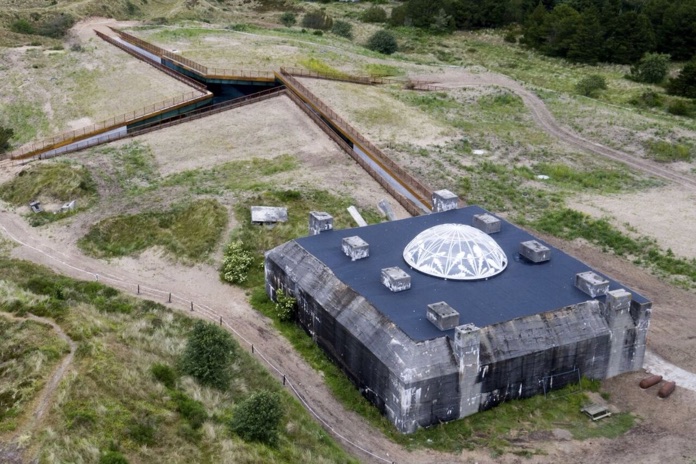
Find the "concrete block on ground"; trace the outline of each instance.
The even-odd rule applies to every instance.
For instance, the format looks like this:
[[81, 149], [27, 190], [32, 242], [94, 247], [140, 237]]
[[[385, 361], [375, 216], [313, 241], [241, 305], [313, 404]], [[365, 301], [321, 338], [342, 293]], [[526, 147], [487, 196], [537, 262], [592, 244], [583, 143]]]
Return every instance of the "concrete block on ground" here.
[[473, 227], [474, 227], [488, 234], [500, 232], [501, 228], [501, 220], [492, 215], [487, 213], [485, 214], [478, 214], [473, 216]]
[[369, 244], [362, 239], [358, 236], [350, 236], [342, 239], [342, 249], [346, 256], [350, 257], [352, 261], [363, 259], [369, 257]]
[[520, 255], [532, 262], [537, 263], [549, 261], [551, 256], [551, 250], [536, 240], [528, 240], [520, 243], [519, 250]]
[[595, 273], [591, 271], [580, 273], [575, 275], [575, 287], [582, 291], [593, 298], [602, 295], [606, 295], [609, 290], [609, 281]]
[[361, 215], [355, 206], [351, 205], [351, 206], [347, 208], [347, 210], [351, 216], [358, 226], [359, 227], [364, 227], [368, 225], [368, 224]]
[[309, 235], [317, 235], [324, 231], [328, 231], [333, 229], [333, 216], [325, 212], [321, 212], [311, 211], [309, 217]]
[[439, 330], [447, 330], [455, 328], [459, 325], [459, 313], [445, 302], [444, 301], [435, 303], [429, 304], [426, 314], [427, 319], [436, 326]]
[[288, 222], [288, 213], [286, 207], [256, 206], [251, 206], [251, 222], [255, 224], [270, 224], [280, 222]]
[[381, 269], [381, 283], [394, 292], [399, 292], [407, 290], [411, 288], [411, 276], [399, 267], [392, 267], [388, 268]]
[[449, 190], [444, 189], [433, 192], [432, 197], [433, 212], [440, 212], [452, 210], [458, 208], [459, 198], [458, 196]]
[[378, 207], [384, 214], [387, 217], [389, 221], [393, 221], [396, 220], [396, 216], [390, 204], [384, 199], [383, 199], [378, 202]]

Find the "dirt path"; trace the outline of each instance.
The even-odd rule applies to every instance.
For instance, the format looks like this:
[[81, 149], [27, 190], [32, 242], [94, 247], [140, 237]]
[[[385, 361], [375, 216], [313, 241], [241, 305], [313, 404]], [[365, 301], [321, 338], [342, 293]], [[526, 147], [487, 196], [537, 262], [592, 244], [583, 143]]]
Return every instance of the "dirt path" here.
[[7, 313], [3, 313], [3, 316], [13, 320], [21, 321], [31, 320], [52, 327], [59, 337], [69, 345], [69, 353], [63, 359], [51, 376], [42, 391], [38, 399], [30, 421], [29, 421], [16, 433], [15, 438], [33, 433], [38, 429], [45, 414], [50, 406], [57, 387], [65, 375], [73, 361], [77, 345], [63, 330], [61, 327], [52, 320], [37, 316], [29, 313], [27, 317], [17, 317]]
[[635, 157], [584, 138], [573, 132], [569, 129], [560, 125], [539, 97], [516, 81], [503, 75], [492, 73], [473, 74], [463, 70], [456, 70], [442, 74], [431, 74], [419, 76], [412, 76], [416, 79], [429, 80], [436, 87], [447, 89], [471, 86], [498, 86], [507, 88], [519, 96], [530, 111], [535, 122], [548, 133], [569, 144], [604, 157], [624, 164], [632, 168], [675, 183], [696, 191], [696, 180], [690, 177], [671, 170], [651, 161]]

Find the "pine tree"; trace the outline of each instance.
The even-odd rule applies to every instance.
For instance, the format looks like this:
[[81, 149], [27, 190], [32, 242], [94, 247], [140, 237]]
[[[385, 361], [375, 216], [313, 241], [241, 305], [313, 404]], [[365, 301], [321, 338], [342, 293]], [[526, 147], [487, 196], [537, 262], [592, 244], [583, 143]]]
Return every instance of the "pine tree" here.
[[602, 58], [603, 39], [603, 33], [599, 18], [598, 12], [595, 8], [591, 8], [581, 15], [580, 23], [576, 33], [572, 40], [568, 53], [568, 58], [575, 61], [594, 64]]

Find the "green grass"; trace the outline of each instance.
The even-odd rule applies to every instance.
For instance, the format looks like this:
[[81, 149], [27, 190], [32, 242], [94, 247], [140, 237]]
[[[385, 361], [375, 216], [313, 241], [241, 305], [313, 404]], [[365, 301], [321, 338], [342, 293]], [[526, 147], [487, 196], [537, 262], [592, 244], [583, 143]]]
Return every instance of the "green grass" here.
[[401, 68], [396, 66], [379, 63], [369, 63], [362, 66], [367, 74], [373, 77], [393, 77], [405, 75], [405, 71]]
[[36, 138], [38, 134], [46, 133], [49, 126], [49, 122], [46, 115], [39, 105], [21, 101], [11, 102], [0, 106], [0, 126], [8, 127], [14, 129], [14, 136], [10, 141], [11, 145], [18, 146], [28, 142]]
[[109, 171], [101, 173], [102, 177], [116, 183], [121, 190], [130, 195], [135, 195], [158, 184], [159, 176], [154, 156], [149, 146], [138, 141], [134, 141], [122, 145], [102, 147], [99, 151], [102, 155], [110, 158]]
[[96, 224], [77, 244], [87, 253], [97, 257], [117, 257], [135, 254], [154, 246], [161, 246], [173, 256], [191, 261], [204, 261], [215, 248], [228, 221], [226, 209], [216, 200], [205, 199], [178, 206], [166, 212], [144, 212], [139, 214], [111, 217]]
[[[15, 431], [22, 418], [26, 413], [28, 407], [44, 386], [46, 378], [61, 359], [69, 350], [67, 343], [60, 339], [51, 327], [34, 321], [13, 321], [0, 313], [0, 331], [3, 340], [0, 349], [0, 438], [4, 433]], [[15, 290], [24, 293], [9, 282], [0, 280], [0, 305], [4, 306]]]
[[317, 58], [313, 57], [308, 57], [310, 58], [303, 59], [299, 61], [299, 64], [309, 70], [317, 73], [330, 75], [338, 77], [346, 77], [347, 74], [331, 66], [327, 63]]
[[26, 205], [31, 201], [37, 199], [50, 202], [64, 202], [75, 200], [88, 203], [96, 197], [96, 187], [88, 170], [83, 167], [63, 162], [37, 164], [22, 171], [13, 179], [0, 186], [0, 198], [14, 205]]
[[650, 157], [656, 161], [663, 163], [667, 163], [679, 161], [683, 161], [688, 162], [692, 160], [696, 151], [693, 146], [680, 143], [671, 143], [666, 141], [656, 140], [652, 140], [645, 143]]
[[[0, 271], [5, 279], [0, 286], [0, 310], [22, 314], [33, 309], [34, 302], [60, 297], [66, 309], [58, 322], [79, 346], [69, 375], [64, 378], [42, 427], [29, 441], [42, 463], [95, 462], [107, 451], [119, 452], [131, 462], [166, 463], [211, 462], [282, 462], [355, 463], [316, 423], [296, 400], [251, 355], [236, 347], [237, 358], [231, 368], [234, 374], [229, 388], [222, 392], [202, 387], [187, 377], [177, 377], [173, 388], [164, 387], [151, 373], [152, 365], [176, 366], [193, 321], [152, 302], [134, 299], [96, 282], [81, 282], [57, 275], [45, 268], [24, 262], [0, 258]], [[64, 353], [64, 348], [42, 325], [8, 322], [0, 315], [0, 328], [4, 334], [1, 347], [3, 375], [0, 379], [0, 408], [6, 412], [0, 419], [0, 434], [18, 428], [31, 414], [31, 410], [19, 410], [31, 397], [28, 385], [21, 401], [8, 404], [5, 386], [23, 382], [37, 386], [45, 380], [47, 371]], [[271, 447], [243, 441], [229, 432], [228, 424], [236, 404], [253, 392], [262, 389], [280, 392], [285, 413], [277, 447]], [[104, 308], [104, 300], [118, 301], [121, 309], [115, 312]], [[36, 361], [40, 355], [44, 365]]]

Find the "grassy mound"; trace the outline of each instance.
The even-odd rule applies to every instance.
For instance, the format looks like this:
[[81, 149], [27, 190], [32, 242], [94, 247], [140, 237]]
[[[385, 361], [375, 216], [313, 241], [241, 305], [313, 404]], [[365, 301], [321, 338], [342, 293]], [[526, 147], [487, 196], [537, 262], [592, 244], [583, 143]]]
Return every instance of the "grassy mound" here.
[[17, 177], [0, 186], [0, 198], [14, 205], [22, 205], [34, 200], [39, 200], [51, 202], [64, 202], [76, 200], [92, 199], [96, 194], [96, 187], [88, 170], [83, 167], [59, 162], [60, 163], [40, 164], [20, 172]]
[[153, 246], [162, 246], [174, 256], [194, 261], [200, 261], [206, 258], [215, 248], [227, 223], [227, 211], [217, 200], [205, 199], [193, 202], [183, 206], [179, 206], [165, 212], [146, 212], [134, 215], [118, 216], [106, 219], [96, 224], [78, 243], [85, 252], [98, 257], [117, 257], [135, 254]]

